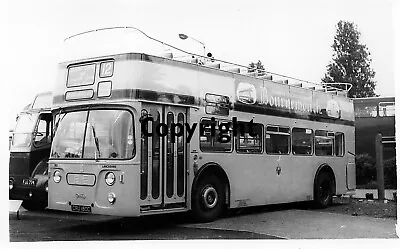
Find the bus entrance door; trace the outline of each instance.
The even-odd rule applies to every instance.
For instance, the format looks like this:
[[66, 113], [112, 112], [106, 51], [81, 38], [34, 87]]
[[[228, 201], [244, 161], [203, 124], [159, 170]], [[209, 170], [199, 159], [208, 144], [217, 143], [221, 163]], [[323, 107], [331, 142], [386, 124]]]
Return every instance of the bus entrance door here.
[[[186, 118], [186, 108], [181, 107], [144, 104], [141, 113], [141, 122], [145, 122], [142, 127], [146, 129], [148, 134], [144, 134], [143, 129], [141, 132], [141, 159], [140, 192], [141, 206], [143, 210], [162, 208], [171, 208], [184, 207], [186, 198], [186, 130], [185, 126]], [[173, 136], [174, 132], [170, 130], [174, 128], [176, 136]]]

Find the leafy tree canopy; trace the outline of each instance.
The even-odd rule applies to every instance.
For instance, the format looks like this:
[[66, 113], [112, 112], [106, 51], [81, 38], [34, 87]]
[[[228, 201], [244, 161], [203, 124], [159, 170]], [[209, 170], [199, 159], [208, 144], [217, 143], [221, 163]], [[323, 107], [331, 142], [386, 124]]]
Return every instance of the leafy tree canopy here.
[[[334, 38], [334, 42], [332, 46], [333, 50], [333, 55], [332, 62], [327, 67], [327, 71], [322, 81], [326, 83], [352, 83], [352, 88], [347, 95], [352, 98], [378, 96], [374, 93], [376, 82], [374, 81], [375, 71], [370, 67], [371, 61], [369, 57], [370, 54], [366, 45], [360, 44], [359, 37], [360, 39], [360, 33], [354, 23], [345, 21], [339, 21], [337, 25], [337, 30]], [[337, 85], [333, 85], [331, 86], [338, 87]]]

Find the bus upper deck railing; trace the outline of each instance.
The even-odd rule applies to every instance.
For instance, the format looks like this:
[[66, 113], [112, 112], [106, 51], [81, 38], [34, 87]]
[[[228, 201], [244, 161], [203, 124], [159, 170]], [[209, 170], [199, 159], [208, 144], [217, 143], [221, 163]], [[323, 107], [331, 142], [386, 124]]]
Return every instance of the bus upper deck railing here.
[[202, 66], [240, 74], [265, 80], [269, 80], [277, 83], [286, 84], [295, 87], [301, 87], [317, 91], [324, 92], [347, 97], [347, 94], [353, 86], [349, 83], [316, 83], [272, 72], [265, 70], [250, 67], [226, 61], [213, 58], [211, 54], [207, 56], [191, 53], [171, 45], [149, 36], [141, 30], [134, 27], [126, 26], [120, 26], [118, 27], [110, 27], [85, 31], [68, 37], [63, 41], [66, 41], [72, 38], [82, 35], [100, 31], [120, 29], [131, 29], [139, 32], [148, 38], [156, 42], [168, 47], [168, 51], [172, 49], [183, 54], [183, 56], [175, 56], [171, 51], [158, 56], [169, 59], [181, 61]]

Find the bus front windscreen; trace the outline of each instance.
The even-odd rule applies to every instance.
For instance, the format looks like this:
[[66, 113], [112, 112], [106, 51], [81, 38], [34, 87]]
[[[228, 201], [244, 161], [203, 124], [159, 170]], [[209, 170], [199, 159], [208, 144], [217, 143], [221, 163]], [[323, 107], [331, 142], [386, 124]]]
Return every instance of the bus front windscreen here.
[[23, 113], [18, 116], [18, 117], [12, 140], [12, 145], [15, 147], [26, 147], [30, 146], [32, 138], [32, 134], [34, 131], [36, 123], [38, 118], [38, 114], [36, 113]]
[[134, 140], [133, 117], [129, 111], [123, 110], [108, 110], [96, 110], [68, 112], [61, 115], [52, 145], [51, 157], [55, 159], [68, 159], [72, 158], [83, 159], [126, 159], [134, 157]]

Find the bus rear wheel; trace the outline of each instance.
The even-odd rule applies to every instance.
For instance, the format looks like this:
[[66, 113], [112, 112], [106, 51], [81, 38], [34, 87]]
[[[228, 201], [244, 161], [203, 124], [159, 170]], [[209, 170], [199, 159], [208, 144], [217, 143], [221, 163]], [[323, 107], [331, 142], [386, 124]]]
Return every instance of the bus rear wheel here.
[[213, 221], [219, 217], [222, 213], [224, 209], [225, 194], [222, 182], [215, 176], [213, 175], [204, 177], [203, 177], [197, 185], [195, 189], [194, 193], [192, 197], [192, 212], [194, 217], [196, 221], [201, 222], [209, 222]]
[[318, 175], [314, 185], [314, 206], [317, 208], [325, 208], [332, 204], [333, 192], [333, 184], [334, 186], [333, 180], [330, 175], [326, 172], [322, 172], [318, 174]]

